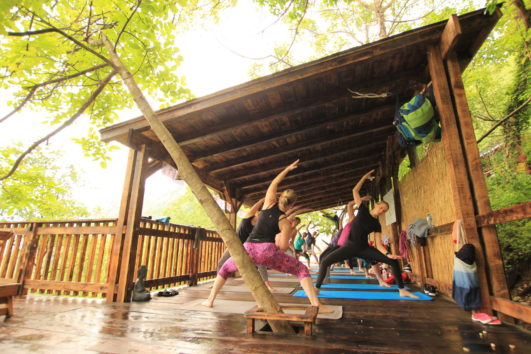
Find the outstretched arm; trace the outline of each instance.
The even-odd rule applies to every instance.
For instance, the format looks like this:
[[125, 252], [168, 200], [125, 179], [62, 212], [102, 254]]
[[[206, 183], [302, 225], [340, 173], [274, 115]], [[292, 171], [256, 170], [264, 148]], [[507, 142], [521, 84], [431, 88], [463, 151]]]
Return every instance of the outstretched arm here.
[[361, 178], [358, 182], [353, 189], [353, 197], [354, 201], [357, 205], [361, 205], [362, 200], [360, 195], [360, 191], [362, 186], [367, 178], [369, 178], [375, 170], [373, 169], [372, 169]]
[[245, 215], [244, 218], [249, 218], [253, 216], [259, 211], [262, 206], [264, 202], [264, 198], [261, 198], [261, 199], [257, 201]]
[[276, 203], [277, 199], [277, 192], [278, 186], [288, 173], [296, 168], [300, 160], [297, 160], [288, 166], [281, 172], [276, 176], [270, 184], [267, 190], [264, 203], [262, 209], [267, 209], [272, 207]]

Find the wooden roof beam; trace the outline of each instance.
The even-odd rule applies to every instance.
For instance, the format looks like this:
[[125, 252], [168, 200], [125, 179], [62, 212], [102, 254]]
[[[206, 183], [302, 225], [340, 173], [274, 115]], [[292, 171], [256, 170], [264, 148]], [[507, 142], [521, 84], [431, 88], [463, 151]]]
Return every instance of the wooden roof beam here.
[[357, 158], [360, 156], [375, 156], [379, 154], [384, 147], [384, 143], [378, 143], [370, 143], [366, 146], [361, 146], [352, 144], [346, 145], [344, 149], [340, 150], [336, 148], [332, 150], [313, 151], [297, 154], [292, 154], [275, 159], [270, 159], [263, 161], [257, 158], [252, 165], [249, 164], [246, 168], [226, 169], [226, 174], [211, 174], [218, 178], [230, 180], [237, 180], [241, 177], [251, 177], [255, 174], [259, 174], [272, 169], [280, 169], [298, 159], [307, 164], [311, 163], [318, 164], [322, 162], [326, 164], [330, 160], [345, 161], [352, 158]]
[[[342, 184], [350, 186], [352, 188], [362, 175], [368, 171], [366, 166], [364, 166], [359, 168], [351, 170], [343, 170], [339, 173], [331, 174], [327, 171], [326, 175], [323, 175], [316, 178], [309, 178], [288, 184], [282, 183], [280, 189], [285, 189], [289, 188], [297, 191], [302, 190], [311, 190], [315, 188], [323, 189], [323, 187], [316, 187], [314, 186], [324, 184], [328, 187], [332, 185], [338, 185]], [[266, 192], [262, 190], [258, 190], [255, 192], [246, 194], [245, 196], [250, 199], [259, 198]]]
[[[352, 171], [352, 173], [359, 170], [361, 172], [372, 168], [376, 165], [372, 159], [368, 159], [364, 161], [362, 160], [358, 160], [343, 162], [327, 166], [326, 171], [326, 176], [324, 173], [322, 178], [339, 173], [345, 173], [345, 171]], [[308, 178], [313, 176], [315, 181], [316, 170], [310, 169], [311, 170], [300, 171], [296, 174], [289, 175], [284, 179], [279, 187], [280, 189], [291, 188], [296, 184], [301, 182], [308, 181]], [[272, 174], [273, 177], [263, 178], [258, 181], [252, 182], [240, 187], [241, 191], [245, 195], [250, 192], [265, 191], [275, 175]]]
[[[378, 155], [383, 153], [376, 148], [357, 158], [350, 155], [351, 151], [359, 152], [358, 147], [350, 150], [345, 150], [339, 153], [327, 156], [299, 162], [298, 168], [291, 173], [292, 176], [296, 176], [304, 172], [310, 171], [315, 172], [322, 169], [328, 169], [331, 163], [339, 164], [344, 163], [351, 164], [355, 162], [362, 162], [369, 163], [378, 158]], [[245, 185], [255, 179], [267, 181], [272, 179], [285, 168], [285, 164], [275, 167], [278, 165], [263, 166], [257, 172], [249, 171], [246, 173], [234, 176], [226, 176], [225, 179], [236, 185], [240, 182]], [[339, 160], [340, 156], [343, 159]]]
[[[242, 143], [239, 142], [235, 143], [231, 146], [227, 146], [222, 149], [217, 148], [202, 152], [200, 155], [192, 156], [191, 160], [194, 165], [201, 165], [205, 160], [209, 160], [221, 155], [229, 153], [237, 153], [245, 149], [253, 149], [262, 146], [266, 144], [275, 142], [281, 139], [286, 139], [295, 134], [300, 134], [317, 133], [322, 132], [322, 129], [347, 121], [363, 118], [367, 118], [366, 115], [380, 115], [389, 114], [396, 108], [394, 103], [370, 111], [352, 115], [340, 116], [321, 122], [314, 123], [302, 129], [300, 126], [294, 128], [289, 131], [285, 130], [264, 136], [260, 136], [250, 141]], [[377, 127], [373, 126], [372, 129], [381, 129], [382, 124]], [[367, 129], [366, 133], [372, 133], [371, 129]]]
[[[367, 140], [373, 141], [378, 137], [386, 136], [395, 129], [392, 125], [375, 124], [369, 127], [363, 127], [361, 131], [359, 126], [351, 129], [338, 129], [338, 132], [334, 132], [330, 138], [323, 135], [323, 128], [327, 125], [324, 124], [311, 130], [315, 130], [316, 137], [308, 140], [304, 139], [294, 144], [289, 144], [284, 147], [277, 149], [278, 153], [273, 152], [269, 149], [264, 149], [264, 151], [256, 154], [251, 154], [245, 155], [245, 151], [242, 151], [242, 157], [222, 162], [214, 163], [211, 165], [203, 166], [215, 175], [220, 174], [228, 170], [235, 168], [242, 168], [249, 164], [253, 164], [259, 159], [262, 161], [287, 159], [290, 160], [294, 155], [304, 159], [301, 153], [309, 151], [313, 148], [326, 146], [328, 145], [332, 149], [337, 149], [337, 145], [344, 146], [351, 140], [358, 138], [367, 137]], [[392, 114], [392, 109], [388, 108], [384, 113]], [[248, 145], [241, 148], [241, 150], [248, 149]], [[303, 134], [304, 130], [299, 133]]]

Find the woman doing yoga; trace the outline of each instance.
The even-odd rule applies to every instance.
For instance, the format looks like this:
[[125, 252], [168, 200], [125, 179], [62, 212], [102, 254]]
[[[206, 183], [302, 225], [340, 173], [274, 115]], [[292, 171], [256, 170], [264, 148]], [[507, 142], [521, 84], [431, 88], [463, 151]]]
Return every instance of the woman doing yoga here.
[[[371, 211], [363, 204], [360, 195], [361, 188], [366, 179], [370, 177], [375, 170], [371, 170], [363, 176], [353, 189], [354, 202], [359, 205], [358, 214], [352, 223], [348, 238], [342, 246], [326, 255], [321, 261], [316, 287], [320, 288], [325, 277], [328, 267], [333, 264], [350, 258], [357, 257], [372, 261], [381, 262], [391, 265], [393, 272], [399, 288], [400, 296], [407, 297], [417, 298], [417, 296], [406, 290], [403, 283], [399, 265], [397, 260], [401, 256], [391, 255], [385, 255], [377, 249], [368, 245], [368, 235], [373, 232], [377, 233], [377, 240], [382, 227], [379, 222], [378, 217], [387, 211], [389, 207], [387, 203], [383, 201], [376, 204]], [[376, 241], [376, 246], [380, 243]]]
[[[256, 222], [258, 218], [259, 211], [263, 204], [265, 198], [262, 198], [252, 206], [250, 210], [246, 213], [244, 217], [241, 221], [237, 231], [238, 236], [242, 244], [246, 241], [249, 235], [253, 229]], [[268, 275], [266, 266], [257, 266], [258, 270], [265, 284], [271, 292], [275, 290], [272, 288], [268, 280]], [[217, 271], [219, 271], [223, 265], [230, 257], [230, 254], [227, 248], [220, 258], [218, 262]]]
[[[263, 207], [257, 222], [244, 246], [249, 256], [256, 265], [262, 265], [285, 273], [289, 273], [297, 276], [312, 305], [320, 307], [319, 312], [324, 313], [333, 311], [333, 310], [320, 305], [308, 268], [294, 258], [284, 253], [288, 248], [293, 232], [290, 222], [286, 217], [284, 213], [294, 205], [296, 197], [293, 190], [284, 190], [277, 202], [277, 192], [278, 186], [288, 173], [296, 168], [299, 161], [299, 159], [284, 169], [281, 173], [274, 178], [267, 190]], [[208, 299], [202, 305], [212, 307], [218, 293], [225, 283], [228, 276], [238, 270], [233, 260], [229, 258], [221, 268], [217, 276]], [[275, 243], [275, 236], [280, 233], [278, 240], [278, 249]]]

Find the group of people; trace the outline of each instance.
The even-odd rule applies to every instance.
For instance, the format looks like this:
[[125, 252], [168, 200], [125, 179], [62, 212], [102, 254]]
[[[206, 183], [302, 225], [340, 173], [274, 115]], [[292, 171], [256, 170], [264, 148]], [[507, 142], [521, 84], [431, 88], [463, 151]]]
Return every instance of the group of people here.
[[[387, 211], [389, 206], [385, 201], [377, 202], [371, 211], [363, 202], [365, 198], [360, 197], [360, 191], [365, 181], [372, 176], [374, 170], [368, 171], [353, 188], [353, 201], [348, 204], [349, 221], [342, 229], [336, 246], [330, 247], [321, 254], [319, 272], [315, 286], [310, 275], [309, 268], [298, 260], [298, 255], [292, 256], [286, 253], [297, 233], [297, 226], [300, 222], [293, 211], [296, 203], [296, 195], [294, 190], [286, 189], [279, 196], [277, 193], [278, 187], [289, 172], [297, 168], [299, 159], [288, 166], [274, 178], [267, 189], [265, 197], [254, 205], [245, 216], [238, 228], [237, 232], [248, 255], [258, 268], [267, 286], [271, 289], [267, 276], [267, 268], [297, 276], [312, 305], [319, 307], [319, 313], [333, 312], [330, 308], [321, 305], [318, 298], [318, 292], [329, 269], [332, 264], [356, 257], [364, 259], [375, 264], [379, 262], [391, 265], [401, 296], [418, 297], [404, 288], [398, 261], [400, 256], [392, 255], [384, 249], [383, 252], [368, 244], [368, 234], [376, 233], [377, 240], [381, 233], [381, 228], [378, 217]], [[202, 305], [212, 307], [217, 295], [230, 275], [238, 270], [228, 251], [220, 259], [217, 275], [208, 298]], [[293, 247], [302, 250], [302, 245], [295, 240]], [[309, 245], [313, 252], [315, 241]], [[358, 214], [354, 215], [354, 208], [358, 208]], [[317, 261], [317, 256], [312, 253]], [[376, 242], [377, 247], [381, 244]]]

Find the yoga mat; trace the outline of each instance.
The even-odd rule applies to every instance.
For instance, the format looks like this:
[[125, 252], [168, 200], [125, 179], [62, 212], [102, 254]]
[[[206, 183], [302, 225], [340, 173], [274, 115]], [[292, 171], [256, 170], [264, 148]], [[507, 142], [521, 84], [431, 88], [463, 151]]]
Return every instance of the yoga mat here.
[[[367, 279], [366, 277], [364, 276], [343, 275], [342, 275], [332, 275], [328, 278], [333, 279]], [[270, 277], [294, 277], [293, 275], [289, 274], [269, 274]], [[311, 275], [312, 278], [316, 279], [318, 277], [315, 275]], [[368, 279], [369, 280], [371, 280], [372, 279]]]
[[[391, 285], [391, 287], [383, 287], [379, 285], [375, 284], [347, 284], [335, 283], [332, 283], [328, 284], [323, 284], [321, 288], [330, 289], [338, 289], [361, 290], [395, 290], [399, 289], [397, 285]], [[405, 289], [409, 290], [409, 288], [405, 286]]]
[[[168, 314], [173, 309], [198, 311], [209, 312], [232, 313], [243, 314], [257, 304], [251, 301], [238, 301], [217, 299], [214, 304], [214, 307], [210, 308], [200, 305], [206, 299], [197, 299], [183, 304], [172, 304], [166, 307], [165, 313]], [[317, 318], [322, 319], [341, 319], [343, 312], [342, 306], [325, 305], [335, 310], [334, 312], [325, 314], [318, 314]], [[303, 314], [304, 310], [285, 310], [286, 313]], [[284, 305], [289, 303], [280, 303]]]
[[[345, 275], [332, 275], [328, 278], [333, 279], [355, 279], [372, 280], [376, 280], [374, 279], [369, 279], [364, 276]], [[315, 275], [310, 276], [315, 279], [318, 277]]]
[[[247, 286], [243, 285], [226, 285], [220, 290], [222, 291], [241, 292], [250, 292]], [[285, 287], [274, 287], [273, 295], [274, 294], [276, 293], [281, 294], [287, 294], [291, 293], [294, 289], [295, 288]], [[189, 290], [206, 290], [210, 291], [211, 287], [201, 286], [193, 286], [182, 289]]]
[[[320, 298], [350, 299], [357, 299], [380, 300], [418, 300], [429, 301], [433, 300], [433, 298], [420, 292], [414, 292], [415, 295], [420, 296], [417, 299], [408, 297], [400, 297], [398, 292], [378, 291], [341, 291], [321, 290], [318, 296]], [[306, 297], [304, 290], [299, 290], [292, 295], [298, 297]]]

